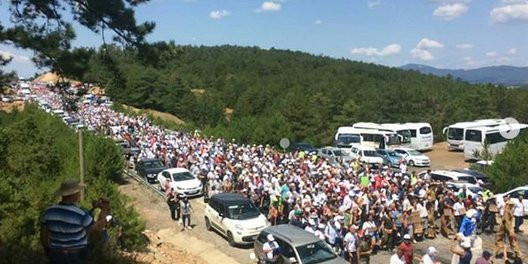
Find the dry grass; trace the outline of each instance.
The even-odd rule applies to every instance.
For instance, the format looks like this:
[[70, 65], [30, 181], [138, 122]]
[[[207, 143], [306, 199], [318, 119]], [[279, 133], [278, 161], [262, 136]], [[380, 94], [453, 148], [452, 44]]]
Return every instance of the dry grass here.
[[166, 113], [150, 109], [141, 109], [126, 105], [122, 106], [128, 110], [129, 110], [133, 111], [137, 113], [146, 113], [156, 118], [160, 118], [162, 120], [167, 121], [174, 122], [178, 124], [185, 124], [185, 122], [177, 117], [171, 114]]

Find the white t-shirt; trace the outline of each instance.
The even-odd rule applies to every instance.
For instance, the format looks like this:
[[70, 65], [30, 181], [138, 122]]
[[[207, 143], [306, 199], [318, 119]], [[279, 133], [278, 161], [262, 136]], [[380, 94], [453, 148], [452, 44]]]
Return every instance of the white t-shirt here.
[[422, 263], [425, 264], [434, 264], [434, 262], [428, 254], [425, 254], [422, 259]]
[[404, 260], [401, 258], [399, 258], [397, 254], [395, 254], [391, 256], [390, 260], [390, 264], [405, 264]]
[[515, 204], [513, 208], [513, 215], [517, 217], [523, 217], [524, 215], [524, 207], [521, 201], [518, 200], [520, 199], [515, 199]]
[[263, 251], [265, 252], [269, 250], [269, 251], [270, 252], [266, 253], [266, 257], [271, 260], [274, 256], [272, 248], [278, 248], [278, 246], [277, 242], [273, 241], [270, 242], [266, 242], [263, 246]]
[[455, 216], [459, 216], [463, 214], [462, 213], [461, 211], [464, 207], [461, 202], [456, 202], [453, 206], [454, 214]]
[[356, 252], [357, 250], [356, 246], [357, 240], [357, 236], [354, 235], [349, 232], [345, 235], [344, 239], [345, 245], [348, 252]]

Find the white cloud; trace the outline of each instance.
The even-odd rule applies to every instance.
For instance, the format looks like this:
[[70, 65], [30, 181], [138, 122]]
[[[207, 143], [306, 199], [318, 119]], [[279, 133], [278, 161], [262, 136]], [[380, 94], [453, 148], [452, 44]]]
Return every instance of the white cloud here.
[[460, 44], [456, 45], [456, 48], [461, 49], [469, 49], [473, 48], [473, 45], [472, 44], [464, 43], [465, 44]]
[[318, 25], [322, 24], [322, 20], [318, 19], [313, 22], [317, 25]]
[[445, 46], [443, 44], [437, 41], [428, 39], [429, 38], [424, 38], [420, 40], [416, 47], [416, 48], [421, 49], [442, 48]]
[[433, 55], [430, 51], [430, 49], [437, 48], [443, 48], [444, 46], [445, 45], [437, 41], [426, 38], [423, 38], [418, 42], [416, 47], [411, 50], [410, 53], [412, 57], [420, 59], [426, 61], [434, 60], [434, 56]]
[[362, 55], [370, 57], [377, 56], [386, 56], [398, 54], [401, 52], [402, 48], [399, 44], [390, 44], [380, 50], [380, 49], [372, 47], [362, 48], [352, 48], [350, 51], [351, 54], [356, 55]]
[[4, 51], [0, 50], [0, 57], [1, 57], [5, 60], [13, 59], [12, 60], [13, 62], [26, 63], [31, 61], [31, 59], [30, 58], [26, 56], [20, 55], [15, 54], [8, 51]]
[[261, 8], [256, 10], [257, 12], [264, 11], [280, 11], [282, 8], [282, 6], [280, 2], [278, 1], [267, 1], [262, 3]]
[[434, 16], [441, 19], [449, 21], [454, 19], [460, 16], [465, 13], [468, 9], [468, 5], [464, 3], [455, 3], [451, 4], [445, 4], [438, 7], [434, 10], [433, 15]]
[[211, 19], [220, 19], [222, 18], [230, 15], [230, 11], [226, 10], [213, 10], [215, 11], [211, 11], [209, 15]]
[[510, 55], [516, 55], [517, 53], [517, 49], [516, 48], [513, 48], [509, 49], [507, 53]]
[[497, 52], [493, 51], [489, 52], [488, 51], [485, 55], [488, 57], [495, 57], [499, 54]]
[[490, 15], [491, 21], [494, 23], [506, 23], [512, 21], [521, 21], [528, 22], [528, 1], [522, 2], [517, 2], [513, 4], [509, 4], [504, 6], [496, 7], [491, 10]]
[[368, 0], [367, 2], [368, 8], [372, 9], [377, 6], [381, 4], [381, 1], [379, 0]]
[[420, 59], [425, 61], [429, 61], [434, 59], [434, 56], [428, 50], [424, 50], [416, 48], [413, 48], [410, 52], [410, 53], [412, 56], [412, 57]]

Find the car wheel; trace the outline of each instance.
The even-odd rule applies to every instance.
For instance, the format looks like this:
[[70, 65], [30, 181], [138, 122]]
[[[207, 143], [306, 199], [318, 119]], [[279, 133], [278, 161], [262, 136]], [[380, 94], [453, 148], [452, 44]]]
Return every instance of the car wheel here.
[[227, 239], [230, 246], [233, 247], [235, 246], [235, 242], [232, 234], [229, 230], [227, 233]]
[[408, 165], [410, 166], [414, 166], [415, 164], [413, 160], [409, 160]]
[[206, 216], [205, 218], [205, 222], [206, 230], [208, 231], [212, 231], [212, 227], [208, 218]]

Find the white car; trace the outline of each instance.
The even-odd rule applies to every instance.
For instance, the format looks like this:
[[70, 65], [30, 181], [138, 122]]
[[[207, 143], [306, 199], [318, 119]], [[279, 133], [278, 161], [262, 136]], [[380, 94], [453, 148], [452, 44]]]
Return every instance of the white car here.
[[202, 184], [200, 180], [188, 170], [184, 168], [172, 168], [161, 171], [157, 176], [157, 179], [160, 184], [162, 191], [166, 191], [167, 187], [166, 186], [180, 194], [184, 197], [189, 197], [198, 196], [202, 194], [203, 190]]
[[430, 158], [414, 149], [410, 148], [394, 148], [393, 150], [399, 154], [404, 158], [406, 163], [410, 166], [420, 166], [429, 167], [431, 163]]
[[251, 200], [239, 194], [233, 193], [220, 193], [212, 196], [207, 204], [204, 212], [205, 224], [207, 230], [211, 231], [214, 229], [227, 238], [229, 245], [233, 246], [239, 244], [252, 244], [261, 231], [270, 225], [265, 216], [260, 213], [258, 209]]
[[355, 158], [362, 162], [368, 163], [371, 164], [383, 164], [383, 158], [378, 155], [375, 148], [364, 146], [352, 146], [351, 149], [351, 154], [352, 158]]
[[492, 198], [495, 198], [497, 204], [505, 202], [504, 201], [504, 197], [509, 195], [510, 199], [514, 199], [517, 201], [519, 196], [521, 195], [523, 196], [523, 200], [524, 212], [525, 217], [528, 216], [528, 185], [519, 187], [504, 193], [494, 195]]

